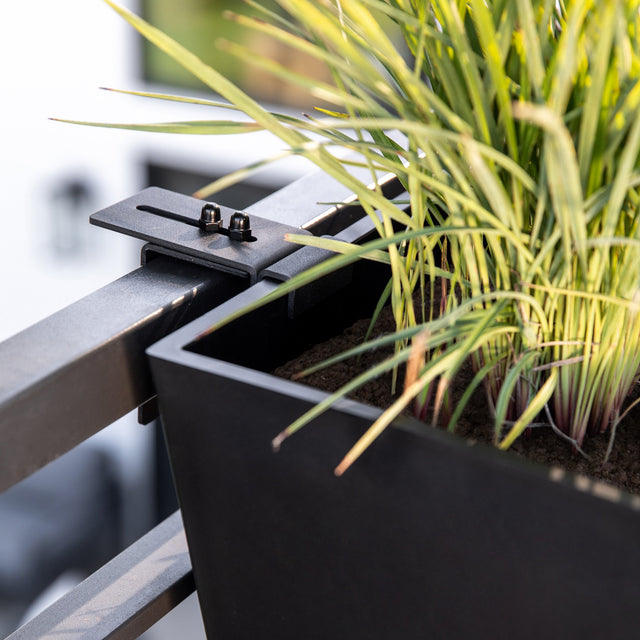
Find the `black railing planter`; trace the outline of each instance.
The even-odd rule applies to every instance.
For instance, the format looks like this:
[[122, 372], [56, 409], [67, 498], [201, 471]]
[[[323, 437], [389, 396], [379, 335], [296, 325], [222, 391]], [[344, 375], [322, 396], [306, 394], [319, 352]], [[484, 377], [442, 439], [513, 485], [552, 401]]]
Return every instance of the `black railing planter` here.
[[[94, 222], [147, 239], [141, 270], [1, 345], [0, 358], [25, 358], [57, 330], [58, 346], [8, 377], [0, 388], [0, 438], [12, 444], [13, 454], [0, 469], [0, 489], [6, 488], [132, 408], [143, 405], [148, 419], [157, 390], [205, 625], [210, 638], [537, 638], [633, 637], [639, 621], [640, 500], [590, 480], [528, 464], [480, 445], [474, 446], [410, 419], [398, 420], [345, 476], [336, 479], [330, 469], [380, 412], [360, 403], [344, 400], [273, 454], [271, 437], [326, 394], [267, 374], [315, 335], [332, 331], [370, 310], [384, 281], [368, 263], [360, 263], [243, 317], [200, 340], [202, 332], [324, 256], [322, 252], [281, 243], [282, 231], [291, 227], [356, 240], [370, 233], [370, 224], [351, 206], [337, 216], [312, 203], [343, 199], [346, 193], [312, 193], [332, 186], [315, 177], [292, 186], [244, 212], [229, 211], [161, 190], [149, 190], [94, 216]], [[49, 637], [128, 638], [139, 634], [194, 588], [179, 515], [174, 516], [12, 637]], [[108, 398], [100, 391], [121, 381], [122, 391]], [[86, 317], [86, 331], [77, 325], [91, 308], [106, 318]], [[131, 584], [129, 568], [137, 572], [139, 583]], [[89, 424], [79, 424], [77, 414], [88, 416]], [[154, 381], [144, 356], [147, 347]]]
[[194, 568], [196, 583], [209, 638], [350, 638], [580, 638], [631, 637], [640, 621], [638, 571], [640, 567], [640, 501], [608, 486], [524, 462], [487, 447], [469, 445], [455, 437], [412, 420], [400, 420], [340, 479], [330, 471], [378, 414], [373, 408], [351, 401], [343, 402], [287, 441], [276, 455], [271, 448], [271, 438], [326, 394], [307, 386], [277, 378], [267, 373], [290, 358], [313, 333], [351, 320], [358, 312], [358, 304], [375, 298], [371, 274], [360, 264], [325, 300], [310, 308], [296, 309], [295, 302], [279, 300], [202, 338], [197, 337], [235, 311], [269, 293], [276, 284], [265, 280], [154, 345], [149, 352]]

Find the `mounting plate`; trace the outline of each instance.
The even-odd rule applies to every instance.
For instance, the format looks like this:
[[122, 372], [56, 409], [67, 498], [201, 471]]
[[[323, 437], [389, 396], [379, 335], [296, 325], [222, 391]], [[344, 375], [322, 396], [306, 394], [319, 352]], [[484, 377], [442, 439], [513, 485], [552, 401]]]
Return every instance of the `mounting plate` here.
[[[184, 255], [187, 260], [194, 258], [200, 263], [229, 272], [246, 274], [252, 283], [256, 282], [261, 271], [300, 247], [284, 240], [285, 233], [310, 234], [299, 228], [251, 215], [251, 231], [254, 241], [238, 241], [220, 233], [200, 230], [199, 221], [204, 201], [157, 187], [150, 187], [137, 194], [91, 215], [90, 220], [92, 224], [138, 238], [169, 250], [174, 255]], [[236, 210], [221, 206], [222, 219], [226, 225]]]

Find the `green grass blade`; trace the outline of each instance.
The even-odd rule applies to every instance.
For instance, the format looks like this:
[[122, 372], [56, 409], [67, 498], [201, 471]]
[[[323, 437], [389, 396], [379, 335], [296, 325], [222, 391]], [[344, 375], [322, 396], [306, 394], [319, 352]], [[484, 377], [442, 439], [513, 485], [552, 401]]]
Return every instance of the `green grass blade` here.
[[507, 435], [500, 444], [499, 448], [505, 450], [509, 448], [513, 443], [544, 408], [551, 398], [556, 388], [558, 381], [558, 377], [557, 368], [553, 368], [550, 372], [549, 376], [532, 400], [530, 401], [528, 406], [512, 427]]
[[211, 121], [194, 121], [147, 124], [123, 123], [107, 123], [71, 120], [51, 118], [51, 120], [77, 125], [146, 132], [197, 135], [231, 135], [263, 131], [264, 127], [254, 122], [228, 121], [219, 120]]

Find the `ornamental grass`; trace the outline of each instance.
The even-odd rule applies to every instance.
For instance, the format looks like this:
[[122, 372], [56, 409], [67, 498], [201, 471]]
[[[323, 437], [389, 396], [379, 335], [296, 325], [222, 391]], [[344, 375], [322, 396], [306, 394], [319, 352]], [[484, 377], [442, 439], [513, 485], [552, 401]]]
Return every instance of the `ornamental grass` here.
[[[275, 439], [275, 446], [368, 377], [408, 364], [403, 391], [335, 470], [340, 475], [406, 406], [453, 430], [475, 387], [484, 386], [493, 415], [493, 440], [504, 450], [528, 427], [547, 425], [580, 451], [585, 435], [615, 429], [627, 410], [629, 394], [640, 376], [640, 253], [639, 206], [640, 96], [639, 1], [633, 0], [276, 0], [277, 11], [248, 1], [261, 17], [227, 16], [322, 62], [329, 68], [332, 83], [313, 80], [231, 42], [218, 43], [245, 61], [303, 89], [322, 107], [310, 116], [272, 113], [176, 42], [110, 0], [105, 0], [138, 30], [228, 102], [156, 95], [150, 97], [202, 103], [244, 112], [251, 121], [220, 120], [142, 125], [105, 125], [189, 133], [220, 134], [269, 130], [285, 143], [282, 155], [302, 155], [353, 190], [380, 236], [360, 247], [309, 236], [291, 236], [290, 241], [332, 249], [337, 255], [282, 286], [275, 296], [360, 258], [388, 262], [392, 274], [385, 294], [392, 307], [398, 333], [373, 340], [340, 358], [394, 340], [396, 353], [304, 415]], [[471, 360], [476, 374], [457, 406], [446, 412], [448, 393], [462, 365]], [[387, 201], [379, 188], [369, 188], [377, 175], [393, 173], [406, 189], [407, 202]], [[243, 178], [259, 164], [215, 182], [201, 196]], [[372, 180], [359, 181], [350, 174], [351, 166], [367, 167]], [[436, 291], [445, 291], [441, 308], [433, 304]]]

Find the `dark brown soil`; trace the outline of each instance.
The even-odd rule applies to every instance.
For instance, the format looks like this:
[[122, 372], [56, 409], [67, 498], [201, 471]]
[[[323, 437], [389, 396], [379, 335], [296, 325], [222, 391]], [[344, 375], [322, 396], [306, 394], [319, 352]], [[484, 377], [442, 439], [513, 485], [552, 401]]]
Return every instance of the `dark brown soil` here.
[[[572, 445], [555, 434], [548, 428], [535, 428], [517, 440], [507, 454], [521, 456], [549, 466], [558, 466], [573, 472], [587, 475], [604, 481], [633, 493], [640, 494], [640, 431], [637, 427], [640, 420], [640, 405], [629, 414], [618, 428], [609, 460], [605, 465], [604, 460], [610, 437], [609, 433], [585, 438], [583, 449], [589, 459], [574, 451]], [[340, 336], [314, 347], [298, 358], [278, 368], [274, 373], [288, 379], [311, 365], [322, 361], [361, 342], [368, 328], [368, 320], [362, 320], [353, 325]], [[382, 356], [378, 351], [362, 355], [357, 363], [354, 359], [337, 364], [304, 378], [302, 382], [329, 392], [336, 390], [353, 378], [354, 374], [379, 361]], [[461, 437], [487, 442], [491, 442], [492, 417], [482, 389], [475, 394], [456, 430]], [[391, 375], [370, 382], [349, 396], [355, 399], [382, 408], [388, 406], [393, 399]], [[453, 393], [455, 403], [456, 390], [464, 389], [471, 379], [472, 373], [469, 368], [458, 376]], [[390, 316], [384, 316], [375, 328], [377, 333], [390, 332], [393, 328]], [[398, 389], [402, 386], [402, 372], [399, 373]]]

